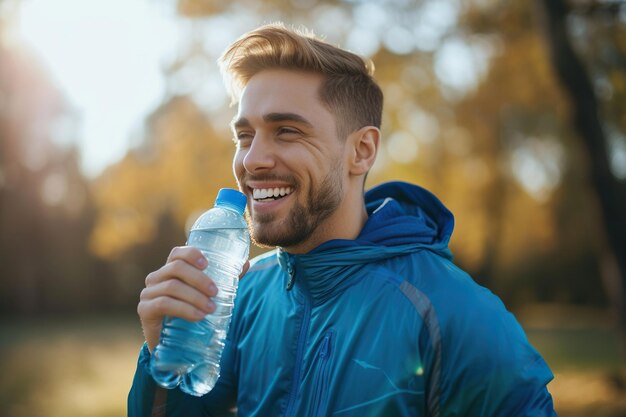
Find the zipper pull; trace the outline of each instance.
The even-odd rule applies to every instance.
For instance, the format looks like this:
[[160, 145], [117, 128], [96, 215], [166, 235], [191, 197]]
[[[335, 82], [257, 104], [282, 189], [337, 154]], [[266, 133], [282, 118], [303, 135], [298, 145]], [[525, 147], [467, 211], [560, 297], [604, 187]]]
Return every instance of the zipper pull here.
[[286, 288], [287, 291], [290, 291], [293, 287], [295, 283], [295, 272], [293, 266], [293, 262], [290, 258], [288, 261], [287, 270], [289, 277]]

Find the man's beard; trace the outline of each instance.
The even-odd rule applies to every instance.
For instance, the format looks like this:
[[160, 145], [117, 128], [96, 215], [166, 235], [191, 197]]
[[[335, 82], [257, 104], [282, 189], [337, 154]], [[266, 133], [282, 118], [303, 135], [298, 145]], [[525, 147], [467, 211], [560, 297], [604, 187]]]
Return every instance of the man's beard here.
[[251, 237], [254, 243], [263, 247], [291, 247], [299, 244], [307, 240], [321, 224], [325, 220], [337, 209], [343, 197], [343, 188], [340, 175], [341, 169], [340, 164], [335, 162], [317, 189], [311, 189], [306, 201], [306, 206], [297, 201], [285, 218], [279, 219], [272, 213], [265, 215], [257, 215], [252, 218], [248, 217], [248, 222], [251, 227]]

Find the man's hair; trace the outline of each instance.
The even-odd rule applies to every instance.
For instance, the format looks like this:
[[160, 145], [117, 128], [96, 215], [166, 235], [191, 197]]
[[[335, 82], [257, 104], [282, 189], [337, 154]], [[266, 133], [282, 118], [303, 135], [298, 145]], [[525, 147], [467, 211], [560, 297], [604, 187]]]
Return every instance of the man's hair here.
[[312, 33], [301, 30], [289, 29], [279, 22], [263, 26], [244, 35], [230, 46], [219, 59], [221, 71], [234, 103], [238, 101], [241, 91], [252, 77], [262, 71], [272, 69], [282, 69], [307, 72], [323, 75], [323, 80], [319, 92], [320, 100], [336, 118], [338, 134], [343, 139], [350, 133], [366, 126], [374, 126], [380, 129], [383, 101], [383, 93], [373, 78], [374, 67], [370, 60], [366, 61], [357, 55], [317, 39]]

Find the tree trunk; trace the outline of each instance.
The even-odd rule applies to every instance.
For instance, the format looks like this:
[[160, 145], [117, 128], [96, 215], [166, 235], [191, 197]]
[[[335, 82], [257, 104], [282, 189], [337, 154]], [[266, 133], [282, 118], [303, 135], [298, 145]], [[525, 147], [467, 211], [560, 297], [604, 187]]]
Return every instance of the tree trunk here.
[[626, 359], [626, 308], [625, 303], [626, 271], [626, 204], [625, 205], [626, 184], [620, 182], [611, 174], [607, 145], [607, 138], [603, 128], [598, 104], [590, 77], [581, 60], [572, 47], [565, 22], [569, 12], [567, 3], [563, 0], [539, 0], [538, 3], [543, 12], [546, 41], [549, 46], [554, 70], [565, 92], [570, 97], [571, 113], [574, 126], [580, 137], [589, 157], [589, 179], [597, 198], [601, 214], [601, 220], [606, 238], [608, 254], [601, 256], [605, 259], [614, 260], [613, 268], [601, 267], [605, 289], [617, 317], [621, 341], [622, 360]]

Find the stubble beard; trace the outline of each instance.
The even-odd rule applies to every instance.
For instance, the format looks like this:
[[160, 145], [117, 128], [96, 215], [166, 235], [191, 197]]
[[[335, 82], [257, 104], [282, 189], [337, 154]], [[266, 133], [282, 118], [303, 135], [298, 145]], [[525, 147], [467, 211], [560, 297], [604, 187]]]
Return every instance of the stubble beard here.
[[247, 212], [252, 241], [257, 245], [263, 247], [293, 247], [306, 241], [328, 217], [332, 215], [340, 204], [343, 197], [343, 188], [340, 176], [340, 166], [335, 162], [317, 189], [312, 189], [306, 200], [306, 206], [296, 201], [285, 219], [279, 219], [272, 213], [264, 215], [257, 215], [251, 218]]

